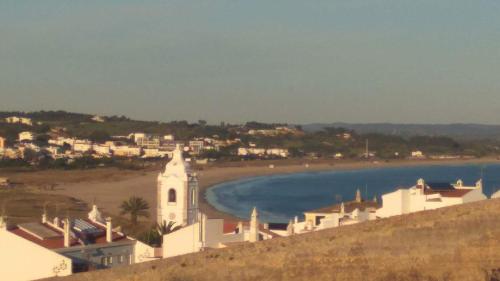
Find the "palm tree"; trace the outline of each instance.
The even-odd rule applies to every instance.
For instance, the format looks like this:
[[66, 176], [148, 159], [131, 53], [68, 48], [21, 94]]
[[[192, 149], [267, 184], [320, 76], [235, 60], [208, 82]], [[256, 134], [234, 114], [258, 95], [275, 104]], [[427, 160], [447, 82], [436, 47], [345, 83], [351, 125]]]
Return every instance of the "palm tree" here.
[[181, 228], [180, 226], [175, 226], [174, 228], [175, 222], [173, 221], [171, 221], [167, 223], [164, 220], [161, 224], [157, 224], [156, 227], [156, 229], [159, 235], [163, 236], [163, 235], [171, 233]]
[[140, 197], [132, 196], [127, 200], [122, 202], [121, 207], [120, 205], [122, 215], [126, 214], [130, 214], [130, 219], [133, 225], [137, 225], [137, 220], [139, 216], [148, 218], [150, 215], [148, 210], [150, 209], [149, 205], [144, 199]]

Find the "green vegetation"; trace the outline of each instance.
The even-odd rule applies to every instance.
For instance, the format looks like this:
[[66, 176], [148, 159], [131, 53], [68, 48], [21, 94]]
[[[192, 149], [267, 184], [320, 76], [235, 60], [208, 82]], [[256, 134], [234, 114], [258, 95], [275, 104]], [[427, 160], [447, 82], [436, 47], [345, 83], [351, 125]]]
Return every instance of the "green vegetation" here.
[[131, 197], [127, 200], [122, 202], [121, 207], [120, 205], [121, 211], [121, 215], [129, 214], [132, 225], [136, 225], [138, 221], [138, 217], [144, 217], [149, 218], [150, 215], [148, 210], [150, 209], [149, 205], [146, 200], [142, 198], [133, 196], [134, 197]]
[[[250, 135], [246, 133], [249, 129], [262, 130], [274, 129], [279, 126], [289, 126], [285, 124], [270, 124], [255, 122], [248, 122], [243, 125], [238, 125], [223, 123], [219, 125], [211, 125], [203, 120], [193, 123], [184, 121], [161, 122], [132, 120], [124, 116], [116, 116], [104, 117], [105, 122], [96, 122], [91, 120], [92, 116], [87, 114], [70, 113], [63, 111], [40, 111], [27, 113], [21, 112], [0, 112], [0, 118], [11, 116], [24, 116], [32, 118], [35, 125], [31, 127], [25, 125], [0, 123], [0, 135], [7, 137], [9, 145], [14, 142], [19, 132], [26, 130], [32, 130], [40, 134], [36, 141], [41, 144], [46, 143], [51, 129], [58, 128], [66, 128], [66, 134], [80, 138], [86, 138], [99, 142], [109, 140], [113, 136], [123, 136], [133, 132], [141, 132], [160, 135], [173, 134], [177, 139], [186, 141], [198, 137], [217, 137], [222, 140], [240, 138], [242, 143], [223, 148], [219, 151], [205, 151], [200, 157], [216, 159], [224, 161], [241, 161], [236, 155], [237, 148], [241, 146], [245, 147], [252, 143], [261, 148], [285, 148], [289, 150], [292, 157], [301, 157], [313, 155], [320, 157], [331, 157], [335, 154], [340, 153], [346, 158], [356, 159], [364, 155], [366, 142], [368, 139], [370, 152], [374, 153], [377, 158], [382, 159], [404, 158], [409, 156], [413, 150], [420, 150], [426, 155], [463, 155], [479, 157], [489, 155], [499, 155], [500, 140], [496, 139], [486, 140], [458, 140], [444, 136], [403, 136], [375, 133], [360, 134], [354, 131], [342, 128], [326, 127], [319, 131], [307, 132], [302, 131], [300, 126], [291, 126], [298, 130], [296, 134], [284, 134], [272, 136], [258, 135]], [[67, 169], [91, 167], [102, 165], [120, 165], [125, 163], [115, 160], [100, 160], [92, 161], [86, 159], [70, 164], [56, 161], [44, 163], [45, 168], [63, 168]], [[10, 162], [1, 165], [15, 165], [26, 166], [26, 163]]]
[[155, 224], [148, 230], [139, 234], [137, 237], [137, 239], [149, 245], [156, 247], [161, 247], [163, 240], [163, 235], [168, 234], [180, 229], [182, 226], [175, 226], [175, 222], [170, 222], [168, 223], [164, 222], [161, 224]]

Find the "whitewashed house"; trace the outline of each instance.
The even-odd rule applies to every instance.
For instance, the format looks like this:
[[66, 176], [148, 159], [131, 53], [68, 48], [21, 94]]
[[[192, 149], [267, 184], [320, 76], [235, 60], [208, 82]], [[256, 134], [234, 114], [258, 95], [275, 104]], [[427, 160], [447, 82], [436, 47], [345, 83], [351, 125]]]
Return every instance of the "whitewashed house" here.
[[32, 126], [33, 124], [32, 120], [30, 118], [22, 117], [13, 116], [5, 118], [5, 120], [7, 123], [16, 124], [23, 124], [25, 125]]
[[50, 221], [44, 212], [41, 222], [24, 223], [12, 226], [7, 225], [3, 217], [0, 217], [0, 243], [2, 247], [0, 251], [0, 275], [3, 280], [30, 280], [58, 276], [65, 276], [75, 273], [95, 269], [118, 267], [157, 259], [161, 257], [161, 252], [122, 233], [113, 229], [111, 218], [103, 219], [97, 207], [93, 206], [86, 219], [65, 219], [61, 221], [57, 217]]
[[402, 188], [382, 196], [383, 206], [377, 210], [377, 217], [381, 218], [411, 213], [420, 211], [429, 210], [455, 205], [483, 200], [487, 199], [482, 190], [482, 180], [477, 181], [475, 185], [471, 186], [465, 186], [462, 180], [459, 180], [455, 183], [426, 183], [423, 179], [419, 179], [415, 186], [406, 189]]
[[132, 146], [126, 145], [116, 145], [118, 146], [114, 146], [113, 151], [114, 156], [125, 157], [136, 157], [141, 156], [142, 152], [142, 151], [141, 147]]
[[378, 204], [376, 200], [364, 200], [361, 196], [359, 188], [356, 192], [355, 200], [329, 206], [314, 210], [304, 212], [305, 220], [299, 223], [297, 217], [294, 222], [289, 222], [294, 234], [298, 234], [307, 232], [348, 225], [376, 219], [376, 211], [378, 207]]
[[24, 132], [19, 133], [18, 138], [19, 141], [33, 141], [35, 137], [34, 133], [28, 131], [24, 131]]
[[78, 152], [87, 152], [92, 150], [93, 146], [93, 145], [92, 141], [88, 140], [85, 140], [75, 139], [72, 145], [73, 151]]

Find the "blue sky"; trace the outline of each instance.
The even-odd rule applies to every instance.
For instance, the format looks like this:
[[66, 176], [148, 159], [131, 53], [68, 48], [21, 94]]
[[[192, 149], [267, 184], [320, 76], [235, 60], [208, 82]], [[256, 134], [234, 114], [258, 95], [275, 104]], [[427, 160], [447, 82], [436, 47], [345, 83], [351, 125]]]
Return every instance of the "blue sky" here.
[[468, 1], [460, 0], [425, 1], [338, 0], [320, 1], [236, 1], [190, 1], [66, 0], [0, 1], [0, 110], [25, 110], [54, 109], [110, 115], [117, 114], [148, 120], [199, 120], [241, 122], [249, 120], [298, 123], [343, 121], [352, 122], [450, 123], [455, 122], [500, 123], [500, 1]]

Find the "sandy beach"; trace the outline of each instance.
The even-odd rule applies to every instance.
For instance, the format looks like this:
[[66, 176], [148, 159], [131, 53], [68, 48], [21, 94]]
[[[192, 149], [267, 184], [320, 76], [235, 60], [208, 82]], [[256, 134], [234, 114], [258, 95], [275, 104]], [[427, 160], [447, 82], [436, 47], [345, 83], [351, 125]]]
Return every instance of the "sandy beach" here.
[[[39, 188], [44, 192], [69, 196], [82, 200], [91, 205], [94, 201], [104, 211], [115, 215], [119, 215], [119, 204], [131, 196], [141, 196], [149, 202], [151, 209], [151, 218], [155, 218], [156, 194], [156, 178], [162, 167], [158, 167], [143, 171], [120, 170], [112, 168], [107, 168], [94, 170], [62, 171], [19, 172], [15, 173], [0, 171], [0, 176], [9, 177], [12, 181], [22, 183], [32, 187]], [[309, 161], [305, 160], [295, 161], [262, 161], [235, 163], [216, 166], [203, 166], [195, 170], [199, 176], [200, 190], [200, 209], [211, 218], [238, 219], [231, 215], [217, 210], [205, 200], [205, 191], [210, 187], [223, 182], [258, 176], [295, 173], [311, 171], [323, 171], [391, 167], [427, 165], [453, 165], [483, 163], [500, 163], [497, 158], [484, 158], [480, 159], [460, 160], [404, 160], [380, 162], [356, 161]], [[270, 163], [275, 168], [269, 168]]]

